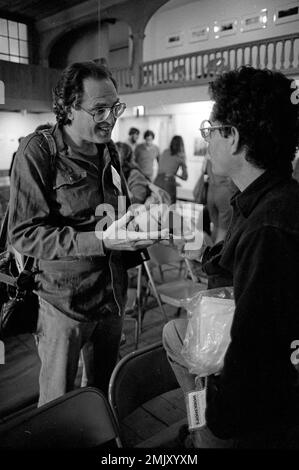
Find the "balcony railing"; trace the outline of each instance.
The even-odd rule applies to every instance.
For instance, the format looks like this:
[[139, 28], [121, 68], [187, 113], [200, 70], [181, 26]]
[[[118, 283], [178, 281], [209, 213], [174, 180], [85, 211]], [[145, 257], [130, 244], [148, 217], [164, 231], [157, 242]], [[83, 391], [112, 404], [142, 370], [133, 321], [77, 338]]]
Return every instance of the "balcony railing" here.
[[233, 45], [216, 49], [211, 49], [142, 63], [139, 68], [139, 76], [136, 77], [131, 69], [121, 69], [113, 71], [121, 92], [126, 93], [140, 91], [205, 84], [221, 72], [235, 69], [243, 65], [251, 65], [257, 68], [265, 68], [282, 71], [289, 76], [299, 74], [299, 33]]

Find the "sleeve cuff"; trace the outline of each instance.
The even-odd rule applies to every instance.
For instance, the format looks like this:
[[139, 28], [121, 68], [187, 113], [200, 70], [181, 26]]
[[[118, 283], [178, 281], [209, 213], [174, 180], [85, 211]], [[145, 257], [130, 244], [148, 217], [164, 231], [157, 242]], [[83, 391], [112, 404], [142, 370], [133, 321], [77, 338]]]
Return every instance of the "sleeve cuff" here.
[[76, 237], [77, 247], [77, 252], [78, 256], [104, 256], [106, 255], [102, 238], [102, 232], [97, 232], [97, 234], [94, 232], [79, 232]]

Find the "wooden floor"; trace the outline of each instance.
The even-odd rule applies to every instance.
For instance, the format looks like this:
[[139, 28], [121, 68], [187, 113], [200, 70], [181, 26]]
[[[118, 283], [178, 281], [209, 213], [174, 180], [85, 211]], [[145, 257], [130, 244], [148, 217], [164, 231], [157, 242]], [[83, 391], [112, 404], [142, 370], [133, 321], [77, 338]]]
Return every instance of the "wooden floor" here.
[[[170, 447], [175, 448], [177, 445], [176, 436], [181, 425], [187, 422], [184, 397], [182, 392], [179, 388], [148, 402], [139, 408], [125, 420], [126, 443], [131, 447], [139, 446], [140, 447]], [[154, 298], [150, 298], [149, 308], [146, 312], [144, 316], [143, 326], [138, 349], [162, 340], [162, 330], [165, 323], [165, 319]], [[125, 321], [124, 331], [126, 339], [124, 344], [121, 347], [121, 357], [133, 351], [135, 346], [134, 337], [134, 326], [132, 321]], [[177, 308], [165, 304], [165, 307], [169, 320], [177, 317]], [[177, 278], [178, 273], [174, 270], [166, 274], [167, 280]], [[182, 309], [179, 317], [186, 317], [186, 312]], [[155, 273], [155, 279], [160, 283], [159, 273]], [[132, 290], [129, 297], [134, 296], [134, 290]]]

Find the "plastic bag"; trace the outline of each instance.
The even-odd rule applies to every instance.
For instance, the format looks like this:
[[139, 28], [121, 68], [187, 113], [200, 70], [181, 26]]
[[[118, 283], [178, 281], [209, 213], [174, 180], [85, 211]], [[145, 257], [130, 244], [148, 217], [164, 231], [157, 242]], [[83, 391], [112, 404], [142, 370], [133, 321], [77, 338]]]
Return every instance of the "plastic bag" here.
[[183, 346], [181, 353], [187, 362], [190, 372], [202, 377], [220, 372], [223, 365], [224, 357], [231, 339], [230, 336], [230, 331], [235, 308], [235, 304], [233, 298], [233, 289], [230, 287], [202, 291], [189, 302], [187, 308], [189, 319]]

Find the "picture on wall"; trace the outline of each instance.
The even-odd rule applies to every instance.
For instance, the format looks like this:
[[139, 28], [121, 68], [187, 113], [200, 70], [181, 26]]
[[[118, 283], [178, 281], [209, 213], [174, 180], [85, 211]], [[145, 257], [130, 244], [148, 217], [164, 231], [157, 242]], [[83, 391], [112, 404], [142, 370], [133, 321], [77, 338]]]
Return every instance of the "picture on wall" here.
[[207, 40], [209, 36], [209, 27], [207, 26], [198, 26], [190, 29], [189, 34], [189, 42], [192, 43]]
[[218, 39], [219, 37], [223, 37], [236, 34], [237, 28], [237, 20], [235, 19], [230, 19], [232, 20], [215, 21], [214, 23], [214, 27], [215, 39]]
[[267, 9], [264, 9], [259, 12], [261, 13], [250, 14], [242, 17], [240, 31], [243, 32], [249, 31], [253, 30], [266, 28], [268, 19], [267, 13]]
[[288, 22], [296, 21], [299, 20], [299, 7], [298, 2], [296, 2], [284, 6], [278, 7], [274, 15], [274, 23], [277, 25]]
[[174, 47], [181, 46], [183, 43], [183, 32], [177, 32], [175, 33], [174, 33], [167, 35], [166, 40], [166, 47]]

